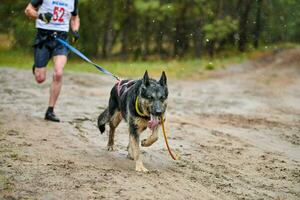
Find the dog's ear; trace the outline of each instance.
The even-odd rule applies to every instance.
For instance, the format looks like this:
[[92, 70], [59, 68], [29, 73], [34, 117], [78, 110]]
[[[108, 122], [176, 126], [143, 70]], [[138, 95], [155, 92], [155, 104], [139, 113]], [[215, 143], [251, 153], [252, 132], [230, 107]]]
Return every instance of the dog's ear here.
[[142, 82], [145, 86], [149, 86], [150, 84], [149, 78], [147, 70], [146, 70], [144, 75], [143, 78], [143, 82]]
[[163, 71], [159, 81], [160, 85], [165, 86], [167, 85], [167, 78], [165, 72], [166, 71]]

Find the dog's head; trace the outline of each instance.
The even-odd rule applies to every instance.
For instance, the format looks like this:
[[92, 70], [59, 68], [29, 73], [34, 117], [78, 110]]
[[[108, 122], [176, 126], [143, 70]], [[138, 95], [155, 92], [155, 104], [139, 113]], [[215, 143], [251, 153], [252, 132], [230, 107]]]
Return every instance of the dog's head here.
[[161, 75], [160, 80], [157, 81], [153, 79], [149, 79], [148, 72], [146, 71], [143, 77], [142, 82], [140, 89], [140, 99], [142, 107], [142, 110], [148, 114], [151, 118], [160, 119], [161, 116], [163, 116], [166, 110], [167, 104], [168, 91], [167, 82], [167, 78], [165, 72], [163, 71]]

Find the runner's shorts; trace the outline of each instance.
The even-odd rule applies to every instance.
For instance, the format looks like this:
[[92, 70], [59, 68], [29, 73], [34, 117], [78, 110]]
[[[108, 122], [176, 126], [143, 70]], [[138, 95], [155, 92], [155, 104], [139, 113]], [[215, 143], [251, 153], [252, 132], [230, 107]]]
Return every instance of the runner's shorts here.
[[38, 29], [34, 43], [34, 67], [39, 68], [46, 67], [50, 59], [54, 56], [60, 55], [64, 55], [67, 56], [68, 54], [68, 49], [63, 45], [57, 41], [55, 40], [54, 35], [62, 39], [67, 40], [67, 32]]

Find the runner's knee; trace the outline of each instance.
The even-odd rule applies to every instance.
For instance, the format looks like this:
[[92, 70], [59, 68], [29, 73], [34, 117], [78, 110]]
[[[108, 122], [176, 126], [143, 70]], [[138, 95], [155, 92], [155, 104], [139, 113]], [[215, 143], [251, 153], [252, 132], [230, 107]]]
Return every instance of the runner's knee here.
[[38, 84], [39, 83], [43, 83], [44, 82], [46, 78], [45, 75], [41, 74], [37, 74], [36, 73], [35, 78]]
[[37, 84], [38, 82], [39, 84], [44, 82], [45, 80], [45, 78], [43, 77], [36, 77]]
[[58, 81], [58, 82], [62, 80], [63, 72], [63, 70], [55, 70], [53, 75], [53, 79], [56, 81]]

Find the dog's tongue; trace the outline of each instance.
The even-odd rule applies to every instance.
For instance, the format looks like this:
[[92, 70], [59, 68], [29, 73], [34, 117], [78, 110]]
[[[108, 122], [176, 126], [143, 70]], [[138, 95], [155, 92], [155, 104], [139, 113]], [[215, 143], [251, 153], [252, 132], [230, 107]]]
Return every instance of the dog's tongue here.
[[149, 122], [148, 123], [148, 128], [149, 128], [153, 131], [155, 127], [157, 127], [159, 123], [159, 121], [158, 117], [155, 117], [151, 116], [151, 118]]

